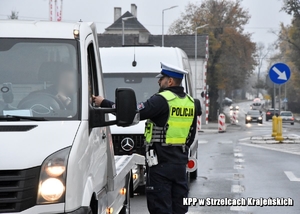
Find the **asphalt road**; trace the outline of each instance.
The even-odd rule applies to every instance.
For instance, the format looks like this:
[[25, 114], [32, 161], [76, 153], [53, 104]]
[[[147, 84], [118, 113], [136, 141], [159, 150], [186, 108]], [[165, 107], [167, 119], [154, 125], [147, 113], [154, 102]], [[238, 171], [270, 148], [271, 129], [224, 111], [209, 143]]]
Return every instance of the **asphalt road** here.
[[[206, 206], [190, 206], [188, 213], [193, 214], [211, 213], [222, 214], [233, 213], [292, 214], [300, 214], [300, 169], [299, 165], [300, 161], [300, 144], [286, 145], [282, 144], [262, 145], [255, 145], [250, 143], [249, 139], [253, 136], [269, 135], [271, 132], [272, 121], [264, 121], [263, 124], [244, 124], [244, 116], [251, 103], [240, 103], [239, 120], [240, 122], [236, 125], [228, 125], [226, 133], [208, 132], [200, 133], [199, 138], [198, 161], [198, 178], [191, 183], [189, 197], [193, 197], [205, 200]], [[216, 206], [208, 206], [209, 200], [214, 199], [245, 199], [246, 202], [253, 203], [252, 199], [257, 199], [266, 198], [270, 198], [274, 199], [281, 198], [285, 199], [290, 198], [289, 203], [293, 202], [293, 206]], [[131, 201], [131, 213], [137, 214], [148, 213], [145, 196], [135, 196]], [[283, 130], [284, 134], [299, 134], [300, 125], [296, 122], [294, 126], [287, 124], [283, 126]], [[224, 113], [230, 113], [227, 108]]]

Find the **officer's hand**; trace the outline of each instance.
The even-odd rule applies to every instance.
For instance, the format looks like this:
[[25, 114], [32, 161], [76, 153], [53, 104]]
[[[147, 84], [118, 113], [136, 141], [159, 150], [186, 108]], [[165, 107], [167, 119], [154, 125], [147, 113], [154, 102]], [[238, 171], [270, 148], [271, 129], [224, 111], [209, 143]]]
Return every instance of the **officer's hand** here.
[[102, 96], [96, 96], [92, 95], [93, 102], [94, 102], [97, 107], [100, 107], [102, 102], [104, 99]]

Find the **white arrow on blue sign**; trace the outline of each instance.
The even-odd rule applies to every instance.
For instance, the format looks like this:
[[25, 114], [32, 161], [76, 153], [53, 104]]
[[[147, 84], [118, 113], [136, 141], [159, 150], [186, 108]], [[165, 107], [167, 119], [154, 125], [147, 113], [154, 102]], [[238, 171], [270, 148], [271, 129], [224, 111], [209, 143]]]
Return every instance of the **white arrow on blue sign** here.
[[273, 83], [274, 82], [276, 84], [283, 84], [287, 82], [290, 79], [291, 73], [290, 69], [286, 64], [282, 63], [277, 63], [273, 65], [272, 65], [269, 71], [269, 76]]

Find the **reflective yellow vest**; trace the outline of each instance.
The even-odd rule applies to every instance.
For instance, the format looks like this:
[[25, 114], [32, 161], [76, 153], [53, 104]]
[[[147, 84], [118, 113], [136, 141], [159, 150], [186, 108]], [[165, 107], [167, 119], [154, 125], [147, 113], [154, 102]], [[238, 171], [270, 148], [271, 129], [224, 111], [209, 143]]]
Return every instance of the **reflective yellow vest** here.
[[192, 125], [195, 113], [195, 109], [194, 102], [193, 98], [188, 95], [183, 98], [179, 97], [171, 91], [166, 90], [160, 93], [159, 94], [165, 98], [168, 103], [169, 107], [169, 117], [165, 126], [163, 127], [157, 127], [150, 119], [146, 123], [146, 127], [144, 135], [146, 143], [152, 143], [156, 142], [165, 143], [168, 145], [184, 145], [186, 142], [189, 135], [190, 129]]

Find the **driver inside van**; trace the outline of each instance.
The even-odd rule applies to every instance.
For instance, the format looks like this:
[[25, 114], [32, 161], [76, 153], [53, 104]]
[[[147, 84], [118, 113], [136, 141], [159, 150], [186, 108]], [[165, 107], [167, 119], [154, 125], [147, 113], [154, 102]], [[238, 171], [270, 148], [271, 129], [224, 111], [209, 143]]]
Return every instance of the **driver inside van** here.
[[75, 94], [76, 90], [75, 84], [76, 82], [76, 73], [74, 69], [70, 66], [66, 64], [59, 64], [57, 67], [57, 72], [58, 74], [55, 83], [51, 86], [47, 88], [44, 92], [54, 95], [57, 99], [61, 101], [66, 108], [69, 109], [71, 105], [70, 105], [72, 101], [71, 97]]
[[27, 104], [25, 103], [34, 97], [38, 94], [40, 95], [47, 94], [54, 98], [61, 109], [72, 110], [72, 99], [76, 91], [76, 81], [77, 83], [76, 77], [77, 71], [70, 65], [65, 63], [59, 62], [44, 62], [40, 67], [38, 77], [40, 81], [44, 82], [44, 84], [53, 84], [45, 89], [32, 92], [19, 103], [19, 107]]

